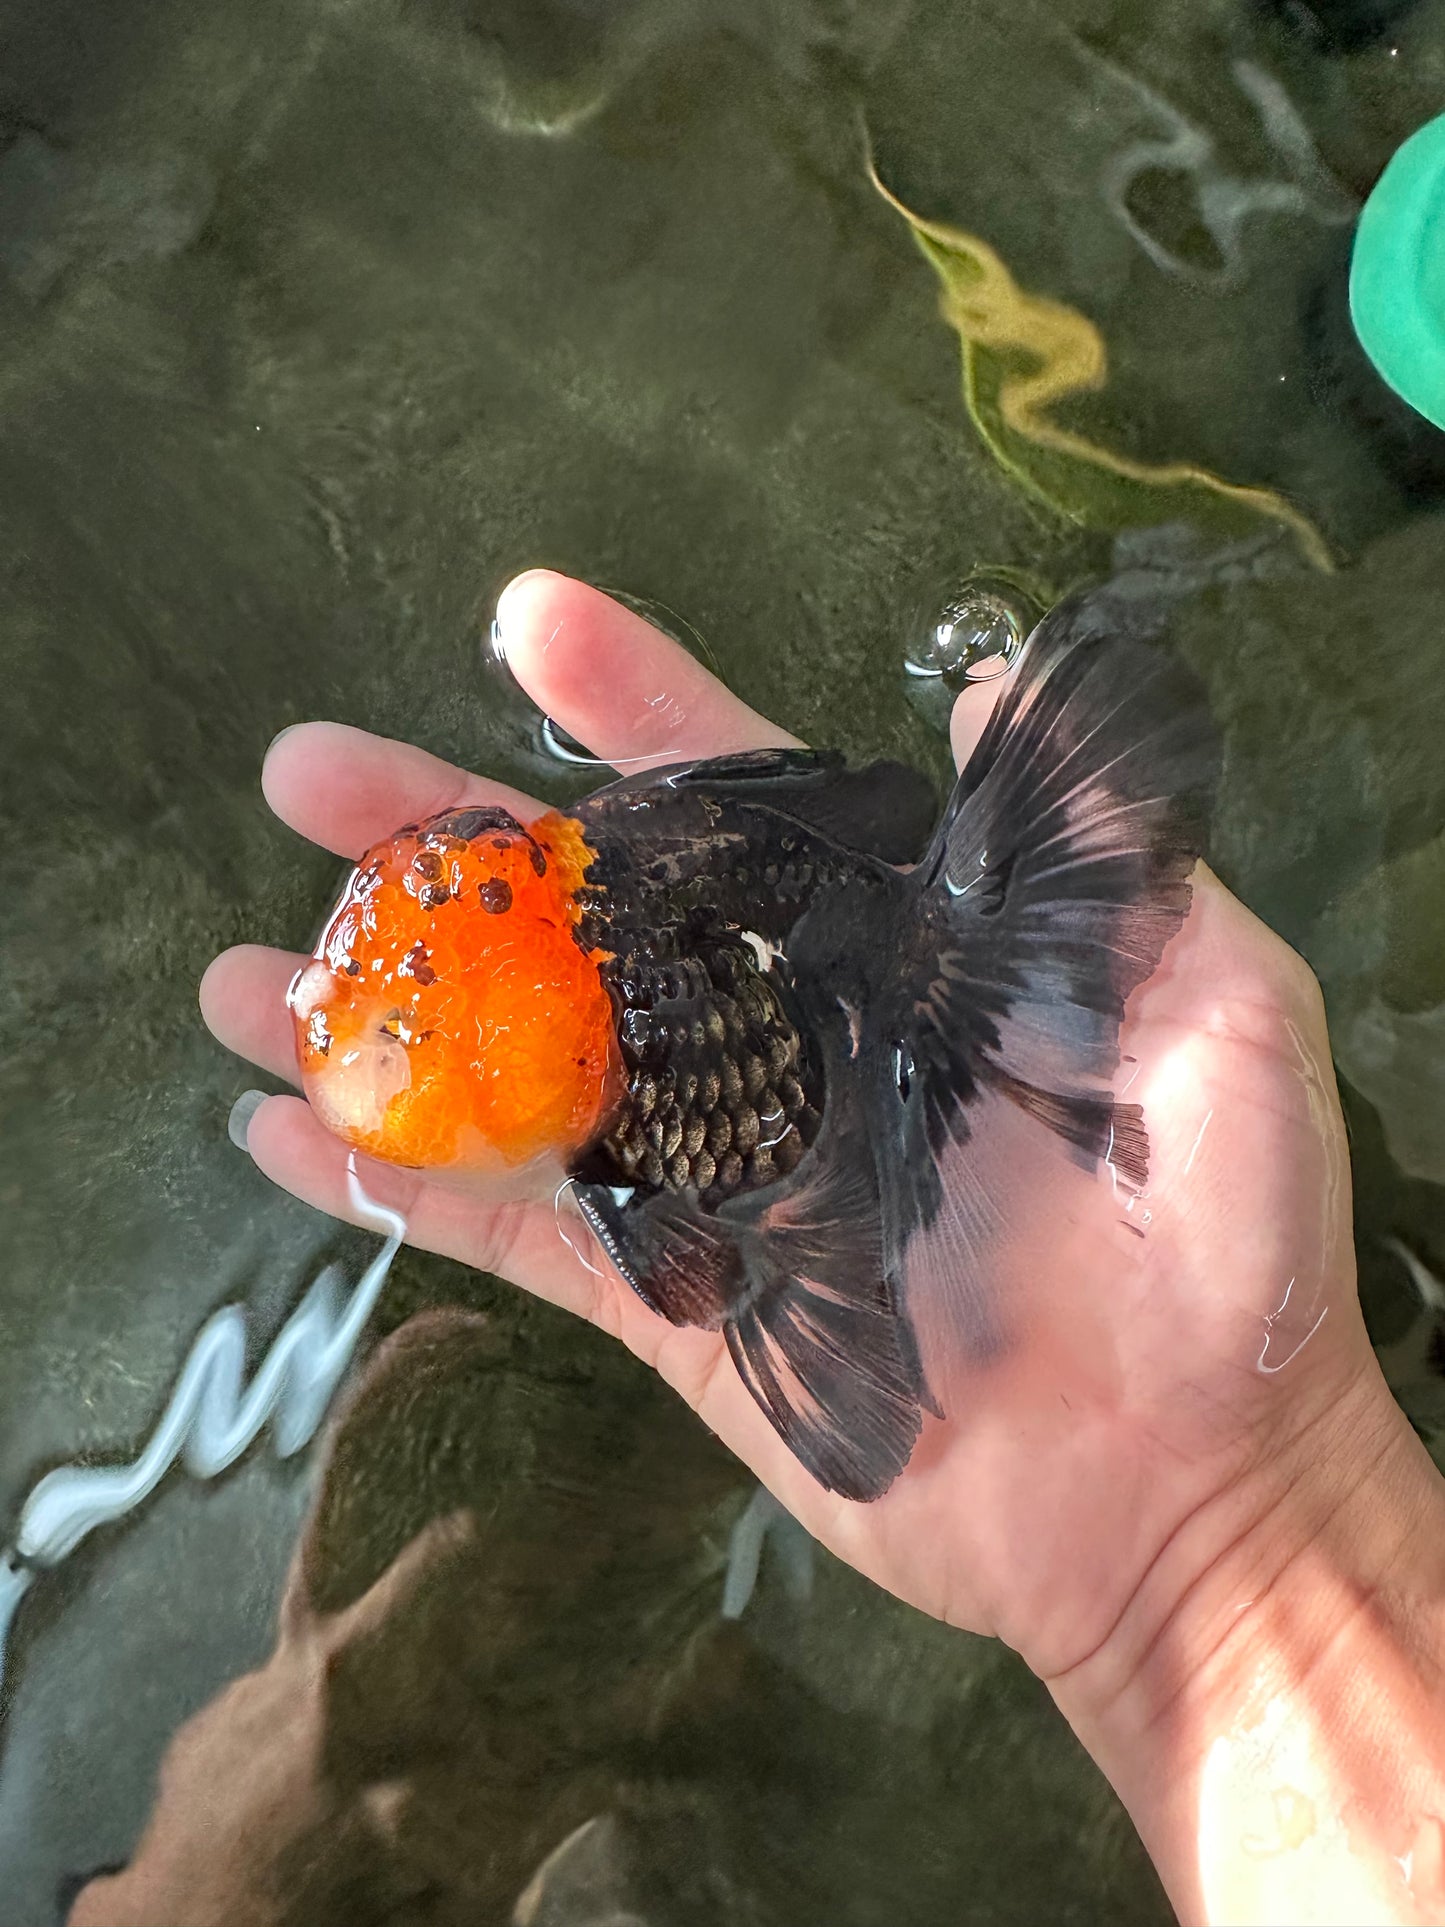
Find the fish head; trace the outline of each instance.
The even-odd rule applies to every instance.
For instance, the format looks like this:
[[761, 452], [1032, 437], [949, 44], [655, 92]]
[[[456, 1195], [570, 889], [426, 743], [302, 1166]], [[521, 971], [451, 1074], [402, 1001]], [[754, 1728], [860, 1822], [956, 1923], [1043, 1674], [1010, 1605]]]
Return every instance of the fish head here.
[[513, 1178], [532, 1166], [556, 1167], [603, 1131], [624, 1089], [613, 1009], [598, 970], [607, 953], [587, 948], [581, 936], [583, 879], [594, 857], [576, 820], [550, 813], [528, 828], [501, 808], [456, 809], [404, 828], [369, 850], [353, 872], [308, 964], [298, 972], [289, 993], [304, 1092], [322, 1124], [349, 1144], [373, 1157], [473, 1184]]

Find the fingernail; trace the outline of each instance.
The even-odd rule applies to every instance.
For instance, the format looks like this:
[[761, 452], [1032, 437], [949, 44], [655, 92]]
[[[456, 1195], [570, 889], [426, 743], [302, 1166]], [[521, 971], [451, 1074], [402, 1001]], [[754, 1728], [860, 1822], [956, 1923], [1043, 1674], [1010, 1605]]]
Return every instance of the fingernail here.
[[298, 722], [285, 726], [272, 737], [264, 756], [269, 757], [286, 737], [304, 725]]
[[241, 1094], [235, 1101], [228, 1116], [227, 1131], [230, 1140], [236, 1147], [249, 1154], [248, 1133], [250, 1123], [256, 1112], [266, 1100], [268, 1093], [253, 1089]]
[[505, 656], [506, 611], [508, 602], [526, 585], [540, 579], [552, 577], [556, 572], [543, 568], [535, 568], [524, 571], [510, 580], [498, 595], [492, 633], [493, 648], [500, 654]]

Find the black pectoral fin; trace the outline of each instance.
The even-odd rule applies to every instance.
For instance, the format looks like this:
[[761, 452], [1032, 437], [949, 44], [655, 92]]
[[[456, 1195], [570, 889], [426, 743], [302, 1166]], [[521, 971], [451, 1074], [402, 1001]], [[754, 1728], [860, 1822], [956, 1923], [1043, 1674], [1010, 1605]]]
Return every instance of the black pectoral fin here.
[[576, 1202], [620, 1273], [648, 1306], [675, 1325], [719, 1329], [744, 1294], [746, 1286], [745, 1264], [736, 1229], [700, 1207], [695, 1193], [663, 1191], [643, 1198], [593, 1182], [573, 1185]]
[[907, 765], [884, 760], [853, 771], [838, 754], [802, 749], [768, 749], [732, 754], [650, 772], [643, 778], [626, 779], [598, 795], [625, 794], [630, 788], [667, 786], [680, 791], [698, 790], [719, 801], [764, 806], [839, 846], [895, 863], [914, 862], [925, 848], [938, 816], [938, 799], [928, 778]]
[[648, 1305], [676, 1324], [721, 1328], [741, 1378], [783, 1441], [820, 1485], [861, 1502], [879, 1497], [908, 1463], [928, 1400], [914, 1338], [883, 1260], [881, 1208], [871, 1159], [864, 1146], [825, 1132], [791, 1179], [706, 1212], [691, 1193], [662, 1194], [622, 1204], [604, 1186], [578, 1186], [579, 1202], [620, 1270]]

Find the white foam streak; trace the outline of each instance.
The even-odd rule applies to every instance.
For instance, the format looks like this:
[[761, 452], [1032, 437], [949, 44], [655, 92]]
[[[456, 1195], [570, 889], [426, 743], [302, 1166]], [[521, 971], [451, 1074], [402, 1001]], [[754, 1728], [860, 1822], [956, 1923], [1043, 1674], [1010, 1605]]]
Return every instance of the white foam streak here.
[[330, 1265], [319, 1275], [287, 1320], [248, 1385], [244, 1386], [246, 1319], [239, 1305], [224, 1306], [205, 1323], [192, 1347], [167, 1406], [146, 1447], [131, 1464], [117, 1467], [60, 1466], [41, 1479], [24, 1503], [13, 1547], [0, 1557], [0, 1678], [9, 1626], [15, 1610], [37, 1573], [59, 1564], [96, 1528], [121, 1520], [152, 1493], [178, 1459], [195, 1479], [212, 1479], [236, 1461], [270, 1421], [275, 1450], [282, 1459], [296, 1453], [314, 1437], [376, 1303], [406, 1229], [402, 1216], [368, 1197], [350, 1161], [347, 1181], [356, 1215], [387, 1232], [386, 1240], [347, 1299], [340, 1299], [341, 1269]]

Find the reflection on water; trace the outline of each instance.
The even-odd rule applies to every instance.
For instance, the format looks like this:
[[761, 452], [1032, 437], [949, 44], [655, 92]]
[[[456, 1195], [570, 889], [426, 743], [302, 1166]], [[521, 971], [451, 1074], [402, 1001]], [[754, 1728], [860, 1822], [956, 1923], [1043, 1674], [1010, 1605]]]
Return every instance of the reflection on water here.
[[808, 1533], [765, 1488], [759, 1487], [731, 1531], [721, 1610], [724, 1619], [739, 1620], [751, 1602], [758, 1583], [764, 1548], [771, 1542], [776, 1548], [787, 1589], [794, 1601], [803, 1602], [810, 1598], [813, 1582], [815, 1545]]
[[1311, 522], [1275, 491], [1234, 483], [1191, 461], [1145, 462], [1106, 448], [1055, 420], [1059, 405], [1107, 385], [1109, 363], [1103, 335], [1080, 311], [1022, 288], [998, 252], [979, 237], [914, 213], [873, 176], [885, 199], [904, 217], [944, 285], [943, 312], [963, 343], [964, 399], [986, 445], [1008, 475], [1064, 517], [1111, 530], [1168, 523], [1176, 517], [1244, 522], [1253, 514], [1277, 520], [1293, 531], [1305, 555], [1319, 568], [1331, 568], [1329, 549]]
[[[1231, 78], [1255, 109], [1275, 161], [1286, 178], [1241, 179], [1220, 165], [1213, 137], [1133, 76], [1120, 73], [1166, 130], [1162, 139], [1137, 142], [1115, 155], [1105, 173], [1105, 191], [1114, 214], [1159, 269], [1201, 287], [1232, 285], [1248, 275], [1244, 235], [1246, 223], [1274, 216], [1302, 216], [1330, 226], [1352, 223], [1359, 204], [1323, 163], [1309, 129], [1279, 80], [1248, 59], [1231, 62]], [[1146, 186], [1180, 175], [1188, 180], [1198, 221], [1213, 242], [1212, 259], [1175, 250], [1136, 209], [1148, 200]]]
[[[272, 1193], [224, 1137], [241, 1073], [201, 1033], [193, 987], [212, 952], [245, 934], [303, 949], [336, 867], [268, 821], [255, 787], [261, 751], [282, 724], [316, 713], [370, 726], [552, 795], [597, 779], [557, 763], [515, 690], [482, 677], [477, 614], [516, 568], [546, 561], [686, 615], [735, 689], [810, 741], [942, 767], [943, 743], [901, 665], [980, 569], [1043, 602], [1089, 576], [1163, 592], [1229, 738], [1215, 865], [1322, 973], [1348, 1083], [1366, 1311], [1417, 1424], [1445, 1441], [1437, 1319], [1417, 1280], [1445, 1275], [1437, 1037], [1445, 1001], [1445, 680], [1439, 674], [1445, 443], [1377, 382], [1350, 335], [1345, 295], [1351, 210], [1445, 90], [1445, 0], [1084, 6], [1068, 0], [779, 0], [779, 4], [467, 0], [268, 8], [146, 0], [122, 11], [40, 0], [13, 8], [0, 132], [0, 301], [7, 341], [0, 509], [8, 558], [0, 776], [7, 813], [0, 1179], [5, 1235], [0, 1460], [10, 1541], [47, 1472], [161, 1465], [199, 1333], [231, 1333], [230, 1470], [205, 1482], [175, 1477], [32, 1584], [11, 1634], [0, 1769], [0, 1848], [17, 1920], [47, 1922], [93, 1867], [129, 1864], [92, 1917], [342, 1920], [940, 1922], [967, 1906], [995, 1920], [1168, 1918], [1136, 1841], [1036, 1687], [1006, 1654], [924, 1623], [811, 1549], [667, 1393], [596, 1334], [441, 1261], [400, 1253], [327, 1445], [305, 1464], [244, 1447], [317, 1263], [313, 1215]], [[863, 127], [881, 178], [941, 250], [931, 269], [864, 172]]]
[[[71, 1916], [77, 1927], [123, 1927], [180, 1917], [197, 1923], [379, 1921], [424, 1898], [438, 1920], [500, 1919], [557, 1839], [584, 1820], [591, 1804], [620, 1798], [604, 1761], [620, 1744], [647, 1780], [654, 1750], [691, 1784], [683, 1809], [708, 1805], [707, 1783], [731, 1745], [717, 1726], [717, 1691], [765, 1696], [767, 1683], [717, 1618], [718, 1556], [680, 1529], [700, 1502], [714, 1508], [737, 1478], [720, 1453], [674, 1450], [666, 1481], [656, 1481], [649, 1442], [626, 1439], [615, 1410], [579, 1408], [577, 1384], [517, 1362], [488, 1320], [443, 1311], [411, 1318], [369, 1362], [331, 1436], [266, 1663], [231, 1684], [178, 1731], [163, 1763], [159, 1795], [126, 1870], [83, 1891]], [[646, 1659], [628, 1628], [639, 1609], [655, 1615]], [[668, 1808], [666, 1777], [645, 1798]]]

